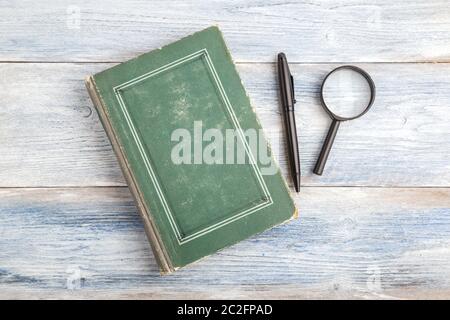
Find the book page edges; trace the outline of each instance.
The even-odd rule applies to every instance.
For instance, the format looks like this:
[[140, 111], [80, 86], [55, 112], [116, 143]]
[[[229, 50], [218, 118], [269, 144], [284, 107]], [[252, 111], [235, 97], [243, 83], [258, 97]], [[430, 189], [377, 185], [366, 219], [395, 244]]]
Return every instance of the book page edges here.
[[175, 271], [168, 256], [161, 238], [157, 230], [156, 226], [151, 217], [151, 214], [144, 202], [143, 197], [136, 183], [132, 172], [112, 126], [101, 96], [96, 86], [95, 81], [93, 76], [89, 76], [84, 80], [91, 99], [98, 112], [99, 117], [115, 152], [131, 193], [133, 196], [139, 212], [144, 223], [145, 230], [155, 257], [159, 265], [161, 274], [164, 275]]

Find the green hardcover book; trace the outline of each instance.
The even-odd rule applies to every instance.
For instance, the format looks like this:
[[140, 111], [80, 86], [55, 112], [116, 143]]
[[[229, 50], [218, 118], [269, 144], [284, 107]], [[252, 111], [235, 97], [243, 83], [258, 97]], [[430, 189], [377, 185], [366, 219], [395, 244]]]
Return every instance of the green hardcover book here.
[[210, 27], [157, 50], [148, 53], [87, 78], [86, 85], [119, 161], [144, 223], [147, 234], [162, 273], [169, 273], [177, 269], [255, 234], [296, 217], [297, 211], [286, 185], [273, 159], [257, 118], [247, 96], [220, 31], [217, 27]]

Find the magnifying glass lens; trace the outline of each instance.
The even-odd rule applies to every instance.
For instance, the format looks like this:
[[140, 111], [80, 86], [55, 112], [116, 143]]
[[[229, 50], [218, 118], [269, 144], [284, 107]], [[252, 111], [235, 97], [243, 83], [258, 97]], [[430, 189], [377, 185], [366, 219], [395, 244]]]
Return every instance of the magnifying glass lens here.
[[356, 117], [363, 113], [370, 103], [371, 97], [371, 88], [367, 79], [361, 74], [351, 69], [343, 68], [332, 73], [328, 76], [323, 86], [322, 91], [323, 100], [329, 110], [336, 115], [343, 118], [351, 118]]

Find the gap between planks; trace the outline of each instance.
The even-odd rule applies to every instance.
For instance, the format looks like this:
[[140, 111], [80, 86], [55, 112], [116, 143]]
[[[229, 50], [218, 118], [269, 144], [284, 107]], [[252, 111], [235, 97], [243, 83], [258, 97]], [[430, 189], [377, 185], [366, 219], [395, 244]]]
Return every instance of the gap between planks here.
[[[386, 62], [380, 61], [311, 61], [305, 62], [293, 61], [289, 61], [290, 65], [325, 65], [352, 64], [370, 64], [374, 65], [381, 64], [411, 64], [409, 65], [418, 64], [450, 64], [450, 60], [438, 61], [426, 60], [422, 61], [387, 61]], [[50, 61], [38, 60], [34, 61], [22, 60], [0, 60], [0, 64], [113, 64], [117, 63], [117, 64], [125, 62], [131, 59], [126, 60], [110, 61], [79, 61], [73, 60], [63, 61]], [[274, 57], [274, 61], [234, 61], [235, 64], [242, 65], [248, 64], [249, 65], [264, 65], [277, 64], [275, 55]]]
[[[304, 185], [306, 186], [301, 186], [300, 191], [302, 188], [309, 189], [323, 189], [348, 188], [371, 189], [407, 189], [411, 190], [418, 189], [450, 189], [450, 186], [376, 186], [354, 185], [325, 185], [321, 186], [315, 185]], [[14, 186], [10, 187], [0, 186], [0, 190], [35, 190], [33, 189], [42, 190], [48, 189], [59, 190], [82, 189], [119, 189], [124, 188], [128, 189], [128, 186], [107, 185], [103, 186], [34, 186], [30, 187], [26, 186]], [[292, 183], [288, 180], [289, 189], [292, 193], [301, 196], [302, 192], [296, 193], [294, 192]]]

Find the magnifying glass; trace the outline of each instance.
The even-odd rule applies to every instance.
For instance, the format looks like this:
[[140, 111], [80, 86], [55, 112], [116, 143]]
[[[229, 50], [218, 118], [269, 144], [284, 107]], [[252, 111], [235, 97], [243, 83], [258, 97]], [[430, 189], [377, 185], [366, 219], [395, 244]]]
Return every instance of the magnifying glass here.
[[322, 175], [327, 159], [331, 149], [340, 124], [343, 121], [353, 120], [362, 116], [369, 111], [375, 99], [375, 85], [372, 79], [367, 72], [355, 66], [345, 65], [332, 70], [325, 78], [322, 84], [321, 91], [321, 103], [325, 110], [333, 120], [325, 140], [319, 157], [313, 172], [318, 175]]

